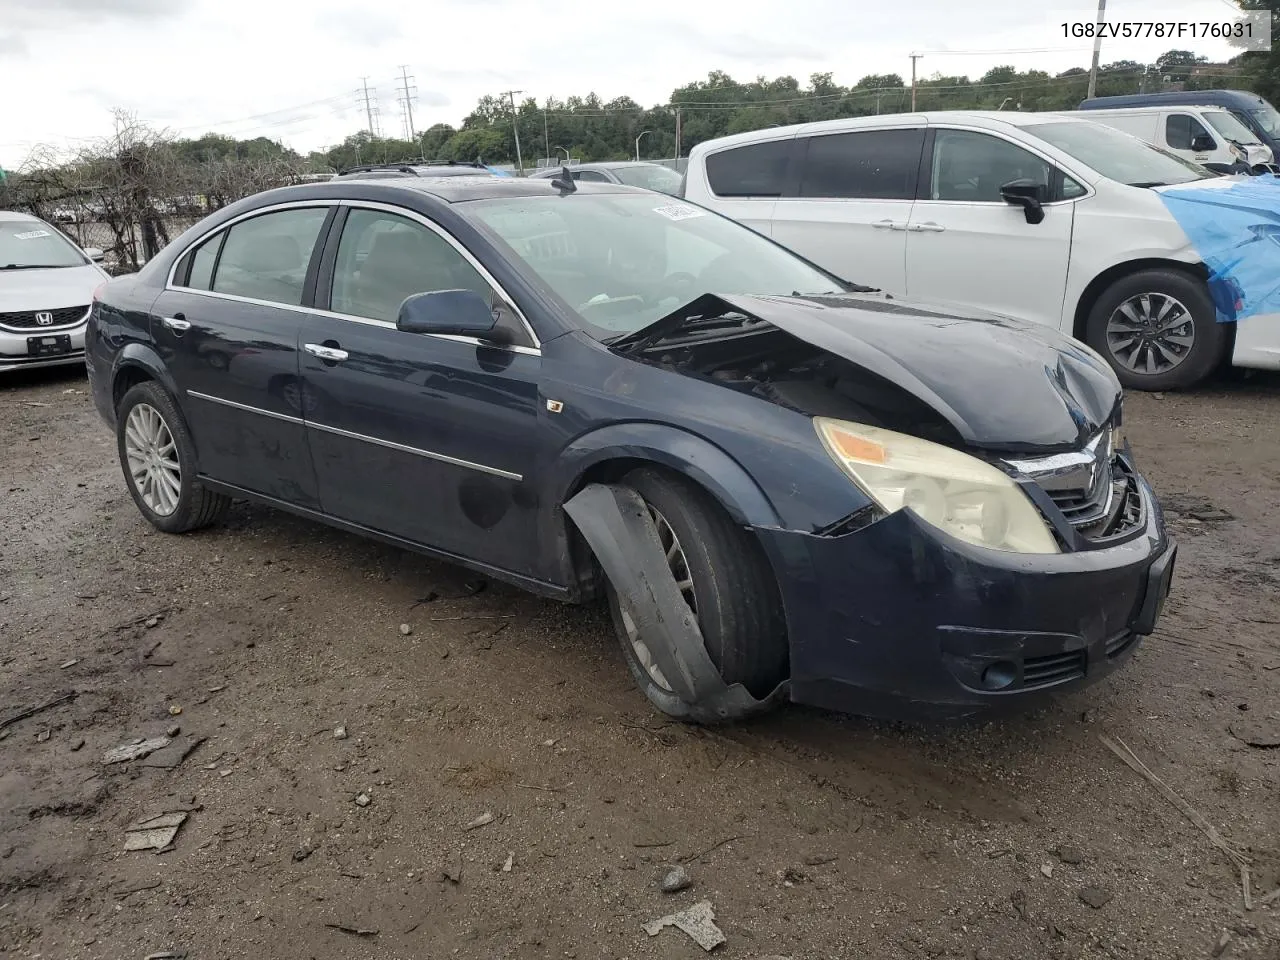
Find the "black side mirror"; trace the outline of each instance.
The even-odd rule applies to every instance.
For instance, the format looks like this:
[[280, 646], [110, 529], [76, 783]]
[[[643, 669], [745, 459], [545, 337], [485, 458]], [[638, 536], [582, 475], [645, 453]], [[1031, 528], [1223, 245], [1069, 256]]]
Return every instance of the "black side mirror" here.
[[1023, 206], [1026, 222], [1032, 224], [1038, 224], [1044, 220], [1043, 204], [1049, 199], [1049, 190], [1047, 185], [1027, 178], [1013, 180], [1002, 185], [1000, 191], [1002, 199], [1008, 204]]
[[1212, 136], [1205, 134], [1199, 134], [1194, 137], [1191, 142], [1190, 149], [1195, 152], [1210, 152], [1216, 149], [1216, 144]]
[[481, 295], [472, 290], [456, 289], [421, 293], [410, 296], [401, 304], [397, 319], [397, 330], [412, 333], [473, 337], [495, 345], [509, 345], [512, 341], [511, 330], [497, 325], [499, 311], [491, 308]]

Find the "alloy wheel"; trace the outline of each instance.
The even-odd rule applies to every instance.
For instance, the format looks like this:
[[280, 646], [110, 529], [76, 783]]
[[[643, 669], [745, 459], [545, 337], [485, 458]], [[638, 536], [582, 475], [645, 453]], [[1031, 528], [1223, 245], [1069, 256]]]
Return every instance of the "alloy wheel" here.
[[[657, 529], [668, 567], [685, 602], [696, 619], [698, 612], [692, 577], [686, 555], [673, 528], [659, 510], [647, 504], [648, 509]], [[664, 690], [672, 690], [646, 643], [640, 636], [637, 626], [627, 610], [621, 607], [622, 623], [637, 659], [653, 681]]]
[[148, 403], [138, 403], [130, 411], [126, 419], [124, 431], [125, 452], [131, 477], [145, 505], [159, 516], [170, 516], [177, 508], [181, 491], [181, 467], [177, 457], [176, 445], [169, 429], [160, 413]]
[[1143, 293], [1129, 298], [1117, 306], [1107, 322], [1106, 337], [1108, 348], [1118, 363], [1135, 373], [1146, 375], [1163, 374], [1179, 366], [1192, 351], [1196, 337], [1194, 319], [1186, 306], [1173, 296], [1161, 293]]

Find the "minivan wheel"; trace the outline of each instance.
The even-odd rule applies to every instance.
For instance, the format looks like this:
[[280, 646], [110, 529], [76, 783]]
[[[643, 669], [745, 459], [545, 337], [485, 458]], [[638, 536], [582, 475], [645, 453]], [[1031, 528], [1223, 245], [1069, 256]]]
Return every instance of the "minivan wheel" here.
[[230, 498], [209, 490], [197, 481], [194, 444], [180, 412], [170, 396], [158, 383], [148, 381], [136, 385], [126, 392], [117, 410], [117, 436], [119, 457], [131, 496], [141, 512], [153, 526], [167, 533], [183, 533], [213, 524], [222, 518], [230, 503]]
[[1087, 321], [1086, 342], [1108, 361], [1125, 387], [1142, 390], [1178, 389], [1193, 386], [1209, 375], [1222, 359], [1227, 339], [1224, 325], [1217, 322], [1215, 308], [1204, 282], [1174, 269], [1147, 269], [1123, 277], [1106, 289], [1094, 304]]
[[[687, 480], [646, 467], [629, 473], [621, 482], [639, 494], [648, 507], [667, 558], [669, 572], [698, 623], [708, 654], [727, 684], [740, 683], [758, 699], [769, 695], [788, 675], [788, 643], [780, 596], [773, 574], [757, 543], [733, 521], [709, 495]], [[677, 719], [689, 719], [691, 707], [673, 692], [647, 644], [610, 585], [608, 596], [615, 629], [631, 675], [649, 700], [662, 712]]]

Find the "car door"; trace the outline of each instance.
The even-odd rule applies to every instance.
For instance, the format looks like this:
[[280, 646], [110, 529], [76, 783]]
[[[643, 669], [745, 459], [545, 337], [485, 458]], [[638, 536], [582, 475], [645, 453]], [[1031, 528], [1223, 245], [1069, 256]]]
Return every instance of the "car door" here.
[[179, 388], [178, 398], [194, 440], [202, 473], [216, 480], [292, 504], [316, 509], [320, 506], [302, 415], [297, 345], [305, 317], [304, 298], [314, 278], [322, 236], [334, 208], [324, 203], [300, 205], [247, 215], [202, 241], [177, 262], [169, 284], [154, 304], [153, 334], [159, 351]]
[[794, 190], [775, 203], [772, 238], [848, 281], [870, 285], [901, 296], [906, 290], [906, 232], [914, 200], [924, 137], [924, 128], [917, 126], [816, 135], [797, 139], [798, 175], [793, 175]]
[[[1183, 157], [1198, 163], [1215, 162], [1231, 163], [1232, 158], [1216, 133], [1210, 132], [1200, 120], [1190, 112], [1175, 111], [1167, 114], [1164, 119], [1163, 132], [1164, 146]], [[1195, 150], [1196, 146], [1204, 147], [1213, 144], [1211, 149]]]
[[[337, 518], [451, 554], [525, 574], [535, 573], [537, 501], [533, 481], [538, 430], [537, 403], [541, 358], [535, 337], [494, 281], [453, 238], [427, 218], [400, 208], [373, 205], [348, 207], [328, 241], [316, 304], [331, 308], [307, 319], [302, 338], [302, 370], [307, 398], [307, 424], [323, 510]], [[514, 345], [499, 348], [471, 338], [406, 333], [395, 328], [399, 305], [412, 294], [445, 289], [471, 289], [483, 294], [513, 332]]]
[[[1075, 198], [1084, 195], [1085, 189], [1056, 169], [1053, 164], [1008, 139], [984, 131], [938, 128], [931, 131], [921, 192], [914, 206], [906, 238], [906, 287], [911, 298], [957, 303], [1057, 326], [1061, 318], [1071, 246]], [[1022, 207], [1007, 203], [1001, 196], [1001, 185], [1017, 179], [1030, 179], [1044, 184], [1050, 201], [1043, 206], [1044, 219], [1030, 224]]]

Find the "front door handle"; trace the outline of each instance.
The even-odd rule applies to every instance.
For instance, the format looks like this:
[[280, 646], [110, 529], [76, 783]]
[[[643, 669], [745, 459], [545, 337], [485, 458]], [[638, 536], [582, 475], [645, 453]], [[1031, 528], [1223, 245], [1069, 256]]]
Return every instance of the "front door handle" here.
[[165, 326], [176, 333], [180, 334], [189, 330], [191, 326], [191, 322], [185, 319], [183, 315], [179, 313], [171, 317], [163, 317], [162, 321]]
[[916, 232], [944, 232], [946, 228], [944, 226], [932, 221], [918, 223], [914, 223], [910, 225], [909, 229]]
[[904, 230], [907, 226], [905, 222], [900, 222], [889, 219], [887, 219], [870, 223], [872, 227], [878, 229]]
[[303, 348], [307, 353], [322, 360], [333, 362], [345, 361], [349, 356], [348, 352], [342, 349], [321, 344], [305, 343]]

